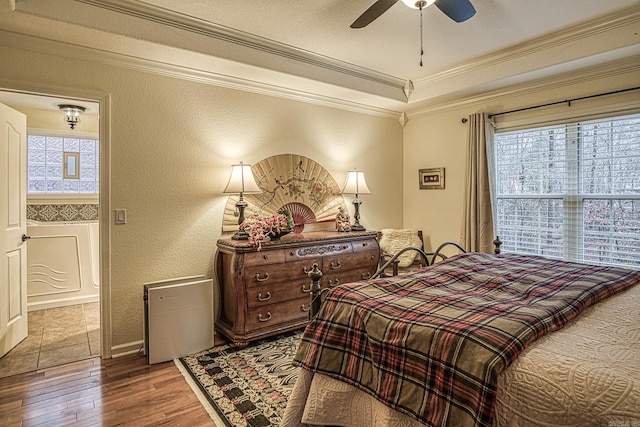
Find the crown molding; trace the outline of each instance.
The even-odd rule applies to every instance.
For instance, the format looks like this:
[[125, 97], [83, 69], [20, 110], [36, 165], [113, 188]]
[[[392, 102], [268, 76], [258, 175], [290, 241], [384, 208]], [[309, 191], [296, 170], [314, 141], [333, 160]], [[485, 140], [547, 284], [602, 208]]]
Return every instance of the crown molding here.
[[620, 28], [631, 27], [640, 22], [640, 9], [632, 8], [611, 15], [550, 34], [528, 42], [522, 43], [505, 50], [480, 57], [473, 60], [448, 69], [425, 78], [412, 81], [416, 87], [436, 84], [455, 77], [478, 73], [482, 70], [503, 65], [508, 62], [516, 60], [550, 50], [569, 46], [578, 41], [593, 37], [601, 37], [605, 34]]
[[187, 67], [181, 65], [104, 50], [13, 32], [0, 29], [0, 45], [47, 54], [53, 52], [57, 55], [79, 60], [96, 62], [111, 66], [207, 84], [264, 95], [276, 97], [359, 113], [395, 119], [400, 115], [400, 109], [379, 107], [376, 101], [369, 103], [353, 101], [359, 96], [345, 94], [349, 90], [341, 90], [333, 96], [314, 93], [298, 89], [272, 84], [266, 81], [255, 80], [218, 73], [203, 68]]
[[640, 73], [640, 55], [586, 68], [579, 71], [571, 71], [536, 80], [523, 83], [479, 94], [453, 100], [445, 100], [429, 105], [407, 111], [410, 120], [437, 113], [475, 107], [484, 107], [488, 104], [497, 103], [509, 99], [530, 96], [545, 91], [549, 91], [574, 85], [585, 84], [608, 78], [621, 77], [635, 73]]
[[163, 8], [140, 2], [134, 2], [119, 0], [76, 0], [76, 1], [109, 10], [184, 30], [227, 42], [291, 59], [322, 68], [334, 71], [398, 89], [402, 89], [404, 85], [404, 80], [322, 55], [300, 49], [295, 47], [207, 21], [191, 16], [177, 13]]
[[632, 8], [541, 37], [458, 65], [447, 70], [413, 82], [415, 89], [408, 109], [415, 109], [422, 105], [438, 103], [438, 98], [457, 96], [461, 98], [502, 87], [509, 87], [525, 81], [531, 81], [573, 70], [577, 71], [601, 63], [636, 55], [640, 52], [640, 45], [637, 30], [640, 19], [640, 10]]
[[322, 55], [300, 49], [278, 42], [217, 24], [195, 17], [179, 13], [147, 3], [122, 0], [75, 0], [75, 1], [144, 20], [206, 36], [215, 39], [250, 48], [318, 67], [337, 72], [391, 87], [395, 89], [403, 89], [405, 82], [404, 80]]
[[167, 47], [171, 47], [207, 55], [287, 74], [294, 70], [296, 76], [360, 91], [406, 103], [404, 88], [405, 80], [352, 64], [201, 19], [142, 2], [127, 0], [47, 0], [17, 3], [17, 10], [22, 13], [95, 29], [108, 33], [117, 34]]
[[[526, 81], [537, 81], [572, 70], [577, 74], [593, 64], [636, 54], [638, 50], [637, 25], [640, 20], [640, 10], [632, 8], [487, 55], [419, 80], [407, 81], [213, 23], [142, 2], [127, 0], [31, 0], [16, 3], [16, 14], [23, 14], [17, 21], [31, 21], [38, 16], [57, 29], [53, 38], [40, 32], [39, 37], [31, 35], [27, 26], [7, 26], [4, 32], [0, 31], [0, 44], [47, 53], [54, 51], [58, 55], [239, 90], [360, 113], [397, 119], [406, 123], [406, 117], [400, 117], [402, 112], [415, 117], [440, 106], [482, 99], [502, 87], [514, 87]], [[77, 30], [92, 37], [69, 37], [66, 29]]]

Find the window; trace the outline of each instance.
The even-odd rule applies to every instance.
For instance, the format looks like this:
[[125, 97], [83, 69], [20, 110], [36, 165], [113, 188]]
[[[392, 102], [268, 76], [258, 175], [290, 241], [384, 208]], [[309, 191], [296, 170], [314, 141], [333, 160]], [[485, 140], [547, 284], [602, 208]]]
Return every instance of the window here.
[[49, 193], [64, 194], [96, 194], [99, 190], [99, 141], [94, 139], [71, 138], [58, 136], [28, 135], [28, 194], [45, 194]]
[[640, 268], [640, 114], [498, 133], [494, 137], [496, 215], [498, 234], [504, 243], [502, 247], [506, 252], [535, 254], [595, 264], [619, 265]]

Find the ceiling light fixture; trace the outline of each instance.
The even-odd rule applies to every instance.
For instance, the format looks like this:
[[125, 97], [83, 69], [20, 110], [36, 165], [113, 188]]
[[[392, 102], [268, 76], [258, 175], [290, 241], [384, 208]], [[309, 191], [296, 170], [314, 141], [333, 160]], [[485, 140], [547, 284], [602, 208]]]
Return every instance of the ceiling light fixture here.
[[65, 113], [64, 121], [69, 125], [71, 129], [75, 129], [75, 127], [80, 121], [79, 116], [86, 111], [85, 107], [67, 104], [60, 104], [58, 106], [61, 111]]
[[416, 9], [420, 9], [428, 6], [436, 2], [434, 1], [436, 0], [419, 1], [411, 0], [402, 0], [403, 3], [409, 7]]

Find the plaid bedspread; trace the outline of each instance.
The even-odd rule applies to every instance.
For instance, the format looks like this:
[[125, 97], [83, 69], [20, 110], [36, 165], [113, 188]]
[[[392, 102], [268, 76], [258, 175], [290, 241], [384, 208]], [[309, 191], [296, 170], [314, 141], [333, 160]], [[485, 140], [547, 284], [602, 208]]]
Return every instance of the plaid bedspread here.
[[471, 253], [452, 257], [420, 271], [398, 276], [345, 284], [329, 292], [316, 318], [307, 326], [294, 360], [295, 365], [345, 381], [374, 396], [382, 402], [430, 426], [490, 426], [493, 420], [497, 377], [528, 345], [544, 334], [562, 327], [587, 307], [640, 282], [640, 271], [609, 267], [585, 265], [537, 257], [505, 254], [493, 255]]

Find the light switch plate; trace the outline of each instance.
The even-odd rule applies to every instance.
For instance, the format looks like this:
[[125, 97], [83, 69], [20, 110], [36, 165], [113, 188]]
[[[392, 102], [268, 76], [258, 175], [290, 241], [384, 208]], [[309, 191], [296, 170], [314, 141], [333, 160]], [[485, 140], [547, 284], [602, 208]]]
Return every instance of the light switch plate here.
[[126, 224], [127, 222], [126, 213], [126, 209], [116, 209], [115, 212], [115, 224], [118, 225]]

